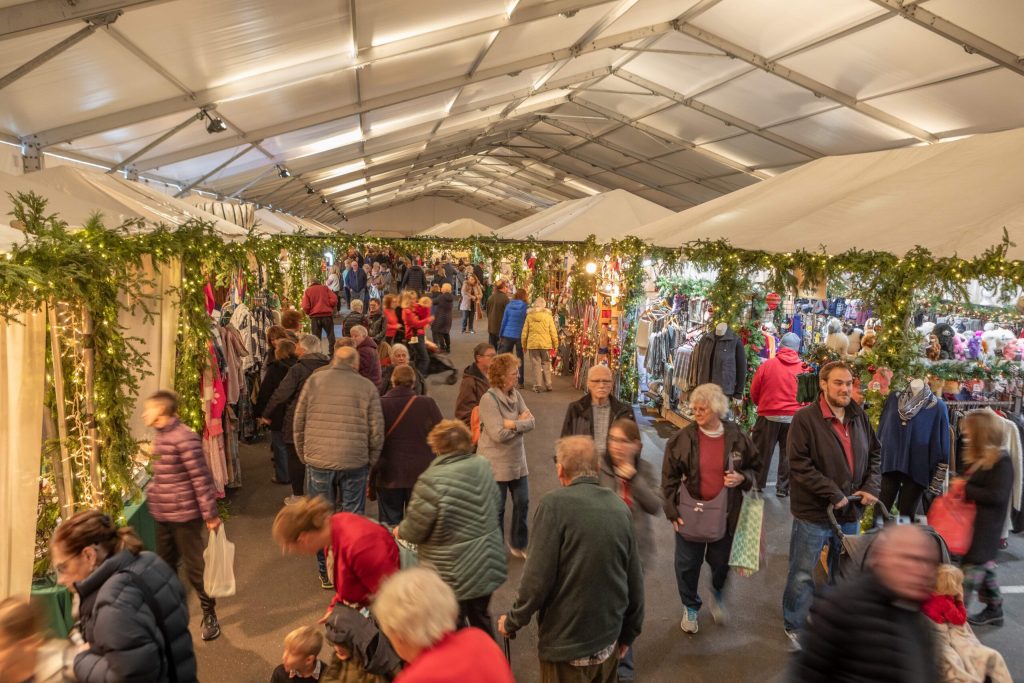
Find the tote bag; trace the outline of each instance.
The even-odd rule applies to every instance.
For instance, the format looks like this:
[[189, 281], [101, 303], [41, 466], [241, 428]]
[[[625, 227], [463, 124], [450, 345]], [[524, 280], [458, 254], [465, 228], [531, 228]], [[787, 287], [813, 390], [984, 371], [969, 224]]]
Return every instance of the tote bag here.
[[729, 561], [729, 565], [742, 576], [750, 576], [757, 572], [763, 564], [764, 542], [764, 499], [753, 494], [744, 495], [743, 502], [733, 540]]
[[210, 532], [208, 544], [203, 554], [205, 565], [203, 578], [205, 590], [210, 597], [217, 598], [233, 596], [236, 592], [235, 579], [233, 571], [234, 550], [235, 546], [227, 539], [223, 522], [218, 528]]
[[949, 550], [950, 554], [960, 556], [966, 554], [970, 548], [973, 538], [974, 523], [976, 515], [976, 504], [972, 501], [968, 501], [964, 496], [963, 486], [954, 486], [944, 495], [934, 500], [928, 510], [927, 517], [928, 523], [944, 540]]

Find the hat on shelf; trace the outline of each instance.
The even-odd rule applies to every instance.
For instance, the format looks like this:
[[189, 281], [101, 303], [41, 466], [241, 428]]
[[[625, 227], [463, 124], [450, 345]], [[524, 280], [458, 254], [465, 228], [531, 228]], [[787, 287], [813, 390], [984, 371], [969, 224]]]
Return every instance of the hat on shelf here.
[[801, 344], [801, 340], [799, 336], [791, 332], [784, 335], [781, 340], [781, 345], [792, 350], [799, 350]]

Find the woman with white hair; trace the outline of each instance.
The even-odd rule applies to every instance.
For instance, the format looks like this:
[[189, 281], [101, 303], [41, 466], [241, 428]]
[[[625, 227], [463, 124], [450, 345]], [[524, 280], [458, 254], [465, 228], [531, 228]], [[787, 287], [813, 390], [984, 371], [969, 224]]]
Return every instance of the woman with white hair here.
[[391, 364], [382, 368], [381, 385], [381, 395], [383, 396], [392, 386], [392, 375], [396, 367], [404, 365], [411, 366], [414, 370], [416, 374], [416, 379], [413, 386], [417, 395], [426, 395], [426, 387], [424, 378], [416, 366], [411, 364], [410, 359], [410, 352], [408, 347], [403, 344], [395, 344], [391, 346], [390, 357]]
[[546, 300], [542, 297], [538, 297], [535, 301], [532, 309], [527, 313], [521, 335], [522, 346], [532, 362], [534, 374], [533, 391], [539, 393], [543, 391], [552, 392], [552, 378], [551, 356], [554, 350], [558, 345], [558, 334], [551, 311], [546, 308]]
[[423, 567], [416, 567], [396, 573], [383, 583], [372, 607], [373, 614], [395, 651], [408, 664], [396, 680], [402, 683], [422, 683], [432, 681], [458, 681], [462, 683], [515, 683], [509, 665], [493, 638], [481, 630], [473, 627], [456, 630], [459, 607], [454, 592], [434, 571]]
[[[701, 384], [691, 392], [689, 399], [695, 422], [675, 434], [667, 443], [663, 461], [662, 488], [665, 512], [675, 531], [675, 566], [678, 589], [685, 611], [679, 627], [686, 633], [698, 633], [698, 612], [703, 604], [697, 590], [701, 566], [706, 560], [712, 571], [712, 598], [710, 606], [713, 618], [719, 623], [724, 622], [723, 592], [729, 571], [729, 559], [743, 498], [742, 491], [751, 489], [760, 467], [760, 455], [748, 436], [733, 422], [724, 420], [729, 410], [728, 401], [718, 384]], [[693, 512], [700, 505], [702, 512]]]

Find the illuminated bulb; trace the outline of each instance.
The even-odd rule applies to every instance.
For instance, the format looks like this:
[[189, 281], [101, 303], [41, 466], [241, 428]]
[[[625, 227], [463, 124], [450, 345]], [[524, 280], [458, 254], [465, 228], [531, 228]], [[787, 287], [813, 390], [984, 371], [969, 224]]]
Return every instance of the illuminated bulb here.
[[585, 270], [587, 273], [592, 275], [596, 273], [597, 267], [596, 263], [592, 262], [588, 262], [585, 267]]
[[648, 267], [652, 266], [653, 262], [650, 258], [645, 258], [642, 262], [643, 267]]

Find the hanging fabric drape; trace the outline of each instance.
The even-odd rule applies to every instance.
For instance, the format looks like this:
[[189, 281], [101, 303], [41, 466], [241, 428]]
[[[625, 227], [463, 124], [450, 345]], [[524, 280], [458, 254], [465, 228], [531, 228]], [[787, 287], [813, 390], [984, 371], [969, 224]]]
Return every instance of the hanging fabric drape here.
[[0, 599], [12, 595], [26, 595], [30, 592], [33, 567], [42, 443], [45, 379], [46, 323], [43, 311], [20, 314], [16, 321], [0, 321], [0, 519], [4, 520], [0, 545]]

